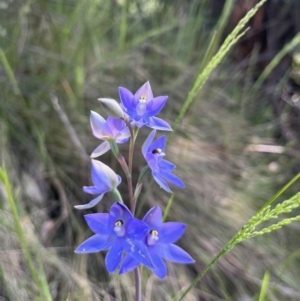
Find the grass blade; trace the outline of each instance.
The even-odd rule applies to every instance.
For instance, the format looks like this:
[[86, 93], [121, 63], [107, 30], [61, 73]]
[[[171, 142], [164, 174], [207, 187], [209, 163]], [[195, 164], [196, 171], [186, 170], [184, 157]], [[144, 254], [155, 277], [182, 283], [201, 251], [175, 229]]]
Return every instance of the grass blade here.
[[267, 0], [262, 0], [253, 8], [246, 14], [244, 18], [242, 18], [238, 24], [225, 40], [219, 50], [209, 62], [202, 72], [198, 75], [192, 87], [192, 88], [188, 94], [187, 98], [183, 104], [177, 117], [174, 123], [172, 135], [173, 136], [180, 122], [197, 95], [197, 94], [202, 88], [208, 79], [213, 70], [218, 66], [231, 49], [237, 42], [246, 32], [249, 29], [245, 29], [248, 22], [255, 14], [259, 9]]
[[39, 291], [41, 295], [41, 300], [51, 301], [52, 299], [47, 283], [45, 286], [45, 281], [42, 280], [46, 278], [44, 274], [42, 278], [37, 272], [37, 270], [34, 265], [31, 254], [30, 255], [29, 247], [25, 238], [20, 221], [19, 213], [18, 212], [14, 197], [13, 197], [11, 185], [6, 171], [4, 168], [0, 168], [0, 179], [4, 186], [6, 192], [14, 222], [16, 232], [20, 242], [21, 247], [23, 251], [29, 268], [34, 282]]

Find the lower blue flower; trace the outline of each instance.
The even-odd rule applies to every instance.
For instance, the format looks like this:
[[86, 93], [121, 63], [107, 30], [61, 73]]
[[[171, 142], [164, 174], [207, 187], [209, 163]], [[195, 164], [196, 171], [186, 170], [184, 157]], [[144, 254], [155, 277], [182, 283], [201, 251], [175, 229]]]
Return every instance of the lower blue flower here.
[[[167, 275], [167, 269], [164, 260], [176, 263], [186, 264], [195, 263], [194, 259], [189, 254], [179, 247], [173, 244], [175, 242], [183, 235], [185, 228], [185, 224], [176, 222], [172, 222], [162, 223], [162, 211], [157, 205], [148, 211], [143, 220], [149, 227], [148, 232], [144, 239], [144, 242], [150, 254], [154, 267], [149, 267], [156, 276], [162, 279]], [[135, 258], [129, 254], [128, 254], [122, 262], [119, 274], [123, 274], [133, 270], [141, 263]]]
[[116, 203], [111, 206], [110, 213], [98, 213], [85, 215], [86, 221], [89, 227], [95, 234], [80, 245], [75, 251], [75, 253], [92, 253], [104, 250], [109, 249], [105, 259], [105, 265], [109, 273], [114, 272], [121, 262], [124, 251], [140, 263], [150, 268], [154, 266], [150, 255], [145, 245], [142, 240], [148, 232], [148, 228], [147, 224], [133, 217], [131, 213], [126, 206], [120, 203]]

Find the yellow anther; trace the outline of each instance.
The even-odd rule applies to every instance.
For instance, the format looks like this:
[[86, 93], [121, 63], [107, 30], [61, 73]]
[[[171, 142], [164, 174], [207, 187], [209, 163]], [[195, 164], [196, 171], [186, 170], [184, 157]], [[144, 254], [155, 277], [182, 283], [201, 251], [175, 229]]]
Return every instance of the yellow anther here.
[[118, 220], [115, 224], [116, 227], [119, 227], [123, 225], [123, 222], [120, 220]]
[[158, 236], [158, 231], [156, 230], [151, 230], [150, 233], [152, 236]]

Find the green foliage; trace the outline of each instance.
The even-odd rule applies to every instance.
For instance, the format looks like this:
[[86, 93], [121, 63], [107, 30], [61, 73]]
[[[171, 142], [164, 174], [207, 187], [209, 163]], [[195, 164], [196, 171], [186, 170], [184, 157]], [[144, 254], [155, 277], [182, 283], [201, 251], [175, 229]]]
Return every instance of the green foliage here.
[[267, 203], [260, 211], [256, 214], [243, 226], [241, 230], [237, 232], [234, 236], [222, 249], [212, 260], [205, 268], [193, 281], [189, 286], [189, 287], [183, 290], [178, 293], [179, 297], [175, 296], [173, 300], [179, 301], [183, 300], [188, 293], [203, 277], [220, 258], [238, 244], [249, 239], [258, 235], [262, 235], [273, 231], [279, 229], [283, 226], [287, 225], [295, 221], [300, 221], [300, 216], [289, 218], [284, 219], [281, 221], [272, 225], [257, 231], [256, 228], [259, 225], [267, 221], [278, 218], [279, 215], [291, 212], [293, 210], [299, 207], [300, 203], [300, 192], [291, 198], [279, 204], [272, 210], [269, 204], [272, 202], [278, 197], [297, 180], [300, 178], [300, 172], [282, 189], [272, 198]]
[[[245, 29], [246, 25], [259, 9], [267, 0], [262, 0], [243, 17], [239, 22], [232, 32], [228, 35], [216, 54], [212, 57], [205, 67], [198, 75], [185, 101], [182, 106], [178, 115], [175, 120], [173, 128], [175, 132], [180, 122], [193, 101], [208, 79], [213, 70], [219, 65], [231, 49], [240, 39], [247, 32], [248, 28]], [[224, 7], [225, 11], [227, 11], [227, 6]], [[211, 47], [208, 48], [210, 51]]]
[[280, 215], [288, 213], [295, 209], [299, 207], [300, 203], [300, 192], [290, 199], [285, 201], [280, 204], [278, 204], [275, 208], [271, 209], [271, 205], [266, 207], [251, 218], [239, 232], [236, 237], [236, 238], [232, 247], [236, 244], [256, 236], [258, 235], [262, 235], [281, 228], [283, 226], [290, 224], [291, 222], [300, 221], [300, 215], [298, 216], [284, 219], [277, 223], [271, 225], [267, 227], [257, 230], [258, 226], [265, 222], [273, 219], [277, 219]]
[[[11, 183], [10, 183], [7, 172], [4, 168], [0, 168], [0, 180], [4, 186], [7, 196], [14, 222], [15, 230], [18, 236], [22, 251], [23, 251], [29, 268], [31, 273], [32, 278], [36, 286], [37, 294], [37, 300], [42, 300], [51, 301], [52, 299], [49, 289], [42, 263], [36, 267], [33, 261], [33, 257], [30, 251], [30, 247], [25, 237], [20, 221], [20, 217], [15, 200], [12, 193]], [[39, 255], [36, 251], [35, 257], [39, 258]], [[2, 275], [3, 279], [6, 276]], [[1, 269], [1, 275], [2, 273], [2, 267]]]
[[266, 294], [270, 278], [270, 273], [268, 272], [266, 272], [264, 276], [261, 289], [258, 301], [262, 301], [266, 300]]
[[273, 70], [285, 56], [289, 53], [296, 47], [300, 44], [300, 33], [297, 34], [297, 35], [280, 50], [268, 65], [260, 75], [256, 82], [254, 84], [252, 88], [252, 92], [258, 89], [270, 74]]

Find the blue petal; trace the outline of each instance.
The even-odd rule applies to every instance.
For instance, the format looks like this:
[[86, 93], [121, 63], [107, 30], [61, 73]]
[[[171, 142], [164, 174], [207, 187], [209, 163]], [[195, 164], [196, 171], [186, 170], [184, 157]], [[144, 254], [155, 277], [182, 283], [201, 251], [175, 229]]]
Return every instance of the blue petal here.
[[167, 172], [170, 172], [176, 168], [176, 166], [172, 163], [168, 161], [163, 159], [163, 161], [162, 159], [159, 163], [160, 170], [163, 170]]
[[120, 275], [126, 273], [127, 273], [133, 270], [140, 265], [139, 261], [138, 261], [131, 256], [127, 254], [123, 261], [121, 265], [121, 267], [119, 273]]
[[155, 253], [156, 252], [151, 252], [151, 257], [155, 268], [151, 269], [154, 274], [159, 278], [162, 279], [166, 277], [167, 272], [167, 268], [165, 263], [160, 256]]
[[135, 125], [139, 128], [143, 127], [146, 123], [147, 124], [148, 123], [144, 121], [143, 118], [138, 117], [134, 119], [135, 123]]
[[106, 135], [107, 137], [106, 128], [106, 122], [104, 118], [100, 115], [97, 113], [93, 111], [91, 111], [90, 118], [90, 122], [92, 130], [94, 136], [99, 139], [103, 139]]
[[107, 123], [109, 126], [112, 132], [114, 137], [121, 131], [126, 127], [125, 122], [120, 118], [115, 118], [111, 116], [110, 115], [107, 119]]
[[129, 138], [130, 137], [125, 137], [127, 138], [116, 138], [116, 143], [120, 144], [124, 144], [124, 143], [128, 142]]
[[153, 99], [147, 103], [147, 108], [146, 112], [144, 116], [151, 117], [158, 114], [164, 106], [167, 100], [168, 100], [168, 96], [160, 96]]
[[171, 262], [185, 264], [192, 263], [196, 262], [194, 260], [189, 254], [179, 247], [173, 244], [157, 244], [155, 245], [155, 249], [156, 253], [166, 260], [170, 261]]
[[116, 134], [116, 142], [120, 144], [125, 143], [129, 140], [130, 136], [130, 131], [127, 126], [126, 129], [125, 127], [122, 131], [121, 130], [117, 136]]
[[119, 118], [114, 118], [110, 116], [109, 116], [107, 120], [107, 122], [110, 128], [113, 135], [112, 135], [116, 140], [120, 139], [119, 140], [127, 138], [128, 139], [123, 142], [116, 142], [118, 143], [122, 143], [127, 142], [130, 136], [130, 132], [128, 128], [123, 120]]
[[110, 215], [107, 213], [95, 213], [93, 214], [88, 214], [84, 216], [85, 219], [89, 227], [94, 233], [98, 234], [109, 235], [114, 234], [113, 228], [111, 226], [109, 220], [110, 222]]
[[105, 258], [105, 263], [107, 271], [110, 273], [114, 272], [115, 270], [119, 265], [121, 261], [123, 252], [123, 239], [118, 238], [109, 250]]
[[145, 157], [149, 149], [150, 145], [151, 145], [156, 133], [156, 130], [153, 130], [148, 136], [143, 144], [142, 148], [142, 152], [144, 156]]
[[159, 243], [168, 244], [176, 242], [182, 236], [184, 232], [186, 227], [185, 224], [177, 222], [168, 222], [162, 224], [159, 230]]
[[110, 214], [114, 219], [115, 221], [120, 220], [122, 220], [125, 225], [131, 219], [133, 219], [133, 217], [131, 213], [127, 207], [125, 205], [118, 202], [117, 202], [113, 204], [110, 210]]
[[75, 253], [94, 253], [103, 250], [107, 249], [112, 245], [113, 241], [110, 236], [106, 235], [101, 235], [97, 234], [84, 241], [75, 251]]
[[142, 264], [146, 266], [151, 269], [152, 268], [154, 267], [152, 262], [151, 257], [144, 243], [140, 241], [134, 240], [136, 241], [129, 239], [131, 238], [126, 238], [124, 241], [124, 247], [128, 254], [131, 255], [131, 256]]
[[[154, 229], [158, 230], [160, 227], [162, 223], [162, 213], [161, 209], [157, 206], [151, 208], [146, 214], [143, 219], [144, 222], [149, 226], [150, 230]], [[159, 234], [160, 236], [160, 232], [159, 230]]]
[[152, 143], [148, 150], [148, 152], [149, 152], [153, 153], [152, 152], [157, 149], [161, 149], [164, 152], [165, 151], [166, 137], [165, 135], [160, 137]]
[[106, 172], [102, 167], [104, 165], [102, 162], [95, 160], [91, 160], [91, 166], [92, 164], [91, 172], [92, 180], [94, 184], [99, 190], [102, 193], [109, 191], [112, 187], [111, 188], [111, 183], [109, 178]]
[[155, 181], [159, 184], [159, 186], [165, 190], [166, 191], [170, 193], [172, 193], [172, 192], [169, 187], [168, 185], [162, 177], [158, 172], [152, 172], [153, 177]]
[[135, 218], [133, 218], [129, 220], [126, 228], [126, 234], [130, 239], [137, 240], [142, 240], [146, 236], [148, 232], [148, 228], [147, 224], [140, 220]]
[[93, 186], [83, 186], [83, 191], [89, 194], [95, 195], [98, 194], [102, 194], [102, 191], [97, 188], [99, 187]]
[[90, 157], [93, 158], [94, 158], [98, 157], [102, 155], [108, 151], [109, 151], [111, 147], [110, 148], [110, 143], [107, 141], [105, 141], [99, 145], [92, 153]]
[[185, 188], [185, 186], [181, 179], [177, 176], [169, 172], [167, 172], [163, 170], [161, 170], [160, 173], [163, 178], [174, 185], [180, 188]]
[[134, 97], [136, 103], [138, 102], [141, 97], [146, 97], [146, 101], [148, 102], [153, 99], [153, 95], [151, 87], [149, 81], [148, 81], [143, 85], [141, 86], [135, 94]]
[[121, 101], [122, 104], [124, 109], [126, 110], [124, 111], [130, 115], [134, 114], [135, 116], [135, 106], [133, 103], [133, 98], [134, 98], [132, 93], [127, 89], [122, 87], [119, 87], [119, 94]]
[[165, 121], [157, 117], [150, 117], [149, 120], [149, 124], [147, 124], [149, 127], [154, 129], [168, 131], [172, 131], [172, 129], [169, 124]]
[[145, 157], [146, 160], [148, 164], [152, 171], [157, 171], [159, 169], [158, 162], [158, 161], [160, 157], [155, 155], [151, 153], [147, 153]]
[[93, 207], [99, 203], [102, 199], [104, 195], [104, 194], [105, 193], [101, 194], [92, 200], [87, 204], [83, 205], [77, 205], [73, 207], [80, 210], [86, 209], [89, 209]]

